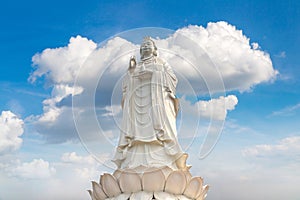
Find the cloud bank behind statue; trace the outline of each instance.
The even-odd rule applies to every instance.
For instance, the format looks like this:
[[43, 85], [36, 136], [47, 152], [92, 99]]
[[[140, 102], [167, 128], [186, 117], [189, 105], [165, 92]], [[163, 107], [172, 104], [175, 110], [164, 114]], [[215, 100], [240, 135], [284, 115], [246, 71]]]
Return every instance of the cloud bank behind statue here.
[[[47, 49], [40, 53], [37, 53], [32, 59], [35, 70], [28, 79], [34, 82], [40, 77], [45, 77], [48, 86], [53, 87], [52, 96], [43, 102], [43, 107], [44, 113], [37, 116], [33, 116], [33, 122], [36, 126], [38, 132], [46, 137], [49, 142], [63, 142], [77, 137], [74, 133], [76, 130], [71, 121], [66, 121], [72, 112], [71, 105], [71, 100], [72, 96], [76, 98], [84, 105], [87, 97], [84, 95], [84, 91], [89, 92], [94, 89], [93, 84], [98, 81], [98, 75], [109, 65], [111, 61], [118, 57], [117, 62], [111, 64], [110, 71], [110, 76], [121, 76], [124, 71], [123, 63], [128, 63], [128, 57], [122, 56], [124, 53], [133, 49], [139, 49], [138, 46], [124, 39], [118, 37], [108, 41], [106, 45], [98, 48], [96, 43], [80, 36], [71, 38], [68, 46], [52, 49]], [[256, 85], [265, 82], [273, 81], [278, 73], [273, 67], [269, 55], [260, 49], [256, 43], [250, 44], [249, 39], [233, 26], [223, 22], [209, 23], [207, 27], [197, 26], [189, 26], [178, 30], [168, 38], [155, 40], [157, 46], [176, 52], [194, 63], [200, 63], [196, 66], [201, 72], [203, 77], [209, 77], [210, 80], [218, 79], [215, 74], [205, 69], [201, 63], [205, 63], [205, 57], [197, 56], [197, 51], [200, 47], [205, 50], [218, 68], [223, 80], [226, 91], [248, 91]], [[176, 59], [171, 59], [172, 55], [168, 54], [163, 57], [173, 68], [173, 70], [189, 78], [193, 85], [193, 78], [198, 79], [194, 75], [194, 69], [189, 67], [188, 64]], [[104, 108], [112, 102], [104, 98], [102, 102], [96, 102], [99, 108]], [[76, 88], [72, 88], [73, 82], [76, 78], [80, 80], [81, 85]], [[220, 91], [219, 85], [212, 85], [212, 91]], [[106, 90], [112, 90], [113, 83], [107, 83]], [[183, 93], [182, 88], [178, 88], [177, 93]], [[196, 84], [192, 87], [202, 87], [202, 85]], [[185, 40], [189, 36], [192, 40]], [[89, 117], [87, 116], [87, 125], [89, 121]], [[89, 63], [85, 63], [88, 57]], [[79, 69], [84, 66], [84, 70]], [[206, 91], [206, 87], [202, 90]]]
[[[72, 109], [83, 109], [86, 102], [86, 98], [85, 93], [93, 90], [92, 84], [97, 81], [98, 77], [97, 75], [103, 71], [108, 64], [118, 56], [121, 62], [112, 64], [110, 71], [112, 76], [120, 76], [124, 67], [121, 63], [128, 63], [128, 57], [119, 57], [125, 52], [134, 48], [139, 49], [138, 46], [122, 38], [115, 38], [109, 41], [105, 46], [98, 47], [94, 41], [78, 36], [70, 38], [70, 42], [67, 46], [51, 49], [47, 49], [40, 53], [37, 53], [33, 58], [34, 71], [31, 75], [30, 80], [33, 81], [46, 80], [46, 85], [52, 89], [52, 95], [43, 102], [43, 113], [26, 120], [32, 120], [37, 131], [46, 138], [49, 143], [60, 143], [72, 140], [77, 140], [76, 131], [72, 119], [68, 116], [72, 116], [71, 97], [77, 98], [83, 104]], [[265, 82], [271, 81], [276, 77], [277, 71], [273, 69], [272, 63], [268, 54], [263, 51], [257, 44], [250, 44], [249, 38], [243, 35], [243, 33], [225, 22], [219, 22], [217, 23], [209, 23], [207, 27], [197, 26], [189, 26], [178, 30], [168, 39], [154, 39], [157, 45], [162, 48], [169, 49], [181, 55], [186, 56], [196, 62], [201, 63], [205, 58], [194, 55], [198, 48], [197, 44], [208, 53], [220, 71], [223, 76], [226, 91], [248, 91], [256, 85]], [[234, 110], [238, 102], [236, 95], [230, 95], [212, 99], [211, 101], [201, 100], [197, 102], [201, 108], [203, 118], [209, 118], [212, 112], [214, 117], [225, 119], [228, 110]], [[171, 58], [170, 54], [164, 55], [160, 55], [172, 66], [174, 71], [181, 73], [192, 79], [194, 78], [193, 68], [185, 68], [186, 62], [179, 65]], [[102, 102], [97, 102], [97, 109], [103, 111], [100, 117], [105, 122], [107, 114], [111, 116], [117, 113], [111, 111], [110, 101], [103, 100]], [[90, 120], [91, 116], [84, 109], [81, 116], [85, 116], [86, 121], [84, 129], [89, 130]], [[215, 74], [211, 74], [207, 71], [199, 64], [198, 66], [204, 76], [210, 77], [213, 81]], [[189, 110], [195, 111], [195, 104], [191, 104], [187, 99], [182, 99], [181, 103], [188, 106]], [[216, 110], [222, 110], [224, 99], [229, 102], [226, 112], [217, 113]], [[178, 37], [183, 34], [190, 34], [195, 44], [191, 46], [191, 41], [183, 40], [187, 37]], [[73, 81], [76, 77], [81, 80], [82, 85], [73, 88]], [[111, 134], [116, 131], [113, 126], [107, 123], [107, 134]], [[107, 85], [107, 90], [111, 90], [112, 83]], [[183, 93], [179, 86], [176, 93]], [[212, 111], [209, 107], [222, 108]], [[182, 136], [190, 135], [186, 131]], [[85, 63], [88, 57], [89, 64]], [[85, 70], [79, 71], [82, 66]], [[215, 92], [219, 89], [216, 85]], [[199, 87], [199, 85], [194, 85], [194, 87]]]

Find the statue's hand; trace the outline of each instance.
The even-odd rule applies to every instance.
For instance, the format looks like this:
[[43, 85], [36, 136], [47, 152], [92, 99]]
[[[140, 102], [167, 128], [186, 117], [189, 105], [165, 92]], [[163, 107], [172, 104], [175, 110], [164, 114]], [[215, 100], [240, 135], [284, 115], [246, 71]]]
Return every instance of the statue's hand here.
[[136, 67], [136, 60], [135, 56], [131, 56], [130, 58], [129, 65], [130, 70], [131, 69]]
[[146, 70], [142, 70], [133, 75], [135, 78], [145, 79], [150, 78], [151, 78], [151, 77], [153, 73], [151, 70], [145, 69]]
[[144, 69], [144, 70], [139, 71], [139, 74], [152, 74], [153, 72], [153, 71], [148, 69]]

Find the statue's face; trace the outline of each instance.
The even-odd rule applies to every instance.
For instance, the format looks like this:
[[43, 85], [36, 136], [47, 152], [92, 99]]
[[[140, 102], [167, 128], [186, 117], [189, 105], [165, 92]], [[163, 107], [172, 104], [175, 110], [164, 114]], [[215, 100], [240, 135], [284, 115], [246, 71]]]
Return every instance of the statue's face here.
[[153, 42], [149, 40], [147, 40], [141, 44], [141, 55], [149, 55], [154, 54], [152, 53], [156, 50], [155, 49]]

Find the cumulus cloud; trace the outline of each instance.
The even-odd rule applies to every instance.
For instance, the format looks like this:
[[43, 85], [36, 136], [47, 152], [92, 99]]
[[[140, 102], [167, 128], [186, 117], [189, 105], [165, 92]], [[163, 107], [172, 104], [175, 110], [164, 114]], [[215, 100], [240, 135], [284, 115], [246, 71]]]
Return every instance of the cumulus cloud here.
[[55, 174], [56, 170], [55, 168], [50, 166], [49, 162], [45, 161], [42, 159], [34, 159], [33, 161], [29, 162], [20, 163], [19, 165], [12, 167], [9, 169], [9, 173], [13, 176], [14, 176], [25, 179], [42, 179], [49, 178]]
[[229, 95], [225, 97], [223, 96], [218, 97], [220, 98], [212, 99], [207, 101], [201, 100], [193, 104], [189, 101], [188, 101], [183, 97], [180, 102], [181, 102], [181, 106], [184, 112], [208, 119], [215, 120], [225, 120], [225, 119], [227, 115], [228, 111], [234, 110], [236, 105], [237, 105], [238, 101], [237, 97], [234, 95]]
[[66, 152], [68, 153], [64, 153], [61, 158], [62, 161], [68, 163], [85, 164], [95, 164], [96, 160], [91, 156], [80, 156], [75, 153], [77, 152], [70, 152], [72, 153]]
[[79, 155], [75, 152], [67, 152], [63, 153], [59, 161], [49, 163], [49, 162], [42, 159], [34, 159], [29, 162], [22, 162], [19, 160], [9, 160], [8, 162], [0, 164], [0, 169], [6, 173], [10, 177], [16, 177], [22, 180], [31, 180], [44, 179], [53, 180], [55, 179], [65, 181], [75, 180], [74, 176], [84, 180], [90, 179], [94, 179], [100, 175], [103, 168], [103, 164], [107, 161], [111, 159], [111, 157], [109, 154], [103, 153], [96, 158], [91, 155], [84, 155], [86, 156]]
[[[207, 27], [205, 28], [201, 26], [190, 26], [177, 30], [173, 36], [166, 40], [169, 40], [169, 46], [165, 45], [167, 49], [171, 44], [176, 52], [180, 52], [195, 64], [204, 77], [209, 77], [215, 80], [219, 78], [217, 73], [211, 73], [214, 71], [208, 70], [210, 66], [202, 65], [202, 62], [208, 62], [199, 55], [199, 51], [206, 53], [217, 68], [220, 73], [227, 91], [234, 90], [245, 91], [262, 82], [273, 80], [278, 72], [273, 67], [269, 54], [259, 49], [259, 45], [255, 43], [250, 44], [250, 39], [243, 35], [242, 31], [231, 25], [226, 22], [218, 22], [216, 23], [208, 23]], [[218, 90], [218, 85], [213, 85], [212, 89]], [[180, 72], [184, 74], [184, 69]]]
[[99, 176], [100, 174], [99, 170], [101, 167], [103, 163], [110, 159], [109, 153], [108, 155], [104, 153], [97, 157], [97, 159], [90, 155], [84, 156], [77, 155], [77, 153], [75, 152], [66, 152], [68, 153], [64, 153], [61, 157], [62, 164], [64, 167], [64, 164], [68, 164], [73, 168], [69, 169], [73, 171], [73, 173], [74, 173], [80, 177], [88, 179]]
[[[226, 22], [219, 22], [215, 23], [208, 23], [207, 27], [192, 25], [179, 29], [172, 35], [165, 39], [157, 39], [155, 40], [163, 58], [169, 62], [177, 72], [186, 77], [194, 77], [200, 79], [199, 74], [208, 81], [208, 78], [215, 80], [220, 79], [220, 75], [224, 82], [227, 91], [234, 90], [238, 90], [242, 91], [247, 90], [259, 83], [273, 80], [278, 72], [273, 69], [272, 62], [268, 54], [260, 49], [259, 44], [254, 42], [250, 45], [250, 39], [243, 35], [242, 31], [231, 25]], [[69, 83], [74, 83], [75, 78], [89, 82], [97, 81], [102, 70], [106, 69], [112, 74], [119, 76], [126, 70], [129, 56], [131, 55], [138, 54], [138, 45], [124, 39], [117, 37], [110, 40], [103, 46], [96, 48], [98, 46], [92, 41], [77, 35], [77, 38], [72, 37], [68, 46], [54, 49], [47, 49], [33, 57], [33, 65], [36, 69], [32, 74], [29, 79], [34, 81], [39, 77], [44, 76], [54, 84]], [[220, 85], [212, 85], [210, 89], [215, 90], [220, 90]], [[106, 85], [111, 85], [112, 81]], [[194, 65], [196, 66], [191, 66], [189, 62]], [[211, 69], [215, 67], [216, 65], [217, 69]]]
[[[74, 109], [81, 113], [81, 116], [85, 115], [86, 126], [91, 123], [90, 117], [93, 117], [91, 111], [95, 105], [94, 101], [94, 97], [99, 75], [106, 66], [110, 63], [113, 58], [122, 58], [112, 65], [121, 66], [120, 62], [124, 62], [121, 55], [128, 51], [131, 51], [137, 47], [126, 40], [119, 38], [115, 38], [109, 41], [106, 46], [95, 50], [97, 44], [85, 38], [78, 36], [75, 38], [71, 38], [68, 46], [54, 49], [47, 49], [40, 53], [36, 54], [33, 58], [33, 64], [36, 68], [29, 78], [32, 81], [36, 81], [37, 78], [43, 76], [51, 84], [53, 88], [51, 97], [43, 101], [43, 107], [44, 113], [38, 116], [31, 117], [38, 132], [44, 136], [51, 143], [63, 142], [72, 139], [76, 139], [77, 135], [72, 115]], [[71, 107], [74, 96], [76, 95], [75, 106]], [[107, 100], [106, 105], [110, 102], [109, 93]], [[89, 134], [91, 131], [87, 129], [86, 134]], [[73, 86], [76, 79], [78, 84]], [[100, 97], [106, 96], [103, 92]], [[125, 55], [124, 58], [128, 59]], [[92, 94], [93, 98], [90, 98]], [[88, 127], [94, 127], [92, 125]]]
[[28, 120], [32, 121], [35, 126], [37, 131], [46, 138], [48, 142], [55, 143], [68, 140], [72, 138], [76, 138], [76, 131], [74, 126], [74, 122], [72, 116], [72, 112], [71, 103], [67, 106], [65, 106], [63, 101], [70, 98], [73, 96], [81, 94], [83, 91], [82, 87], [71, 86], [63, 84], [58, 84], [53, 86], [51, 98], [45, 99], [43, 102], [43, 114], [36, 116], [31, 116]]
[[105, 106], [103, 109], [105, 113], [103, 114], [101, 115], [105, 117], [110, 117], [119, 115], [122, 111], [122, 109], [121, 105], [112, 105], [110, 106]]
[[[51, 49], [46, 49], [41, 53], [35, 54], [32, 59], [33, 65], [35, 69], [28, 79], [32, 82], [34, 82], [41, 77], [45, 77], [52, 85], [59, 84], [73, 84], [77, 78], [80, 83], [87, 84], [94, 81], [97, 81], [99, 73], [114, 60], [118, 59], [122, 62], [127, 62], [127, 57], [122, 58], [122, 55], [127, 52], [132, 52], [132, 48], [136, 50], [137, 46], [126, 40], [119, 37], [109, 40], [105, 46], [98, 48], [96, 43], [80, 36], [75, 37], [71, 37], [68, 46]], [[115, 70], [115, 73], [117, 69], [112, 67], [111, 70]], [[121, 67], [123, 65], [112, 65]]]
[[283, 139], [278, 142], [278, 144], [264, 144], [256, 145], [252, 147], [245, 148], [243, 151], [243, 155], [246, 156], [253, 156], [257, 157], [264, 156], [262, 157], [269, 156], [276, 156], [274, 155], [281, 156], [297, 156], [300, 149], [300, 137], [298, 136], [294, 136], [292, 137], [288, 137]]
[[[85, 134], [99, 132], [98, 122], [95, 116], [99, 116], [103, 118], [112, 116], [112, 111], [115, 107], [109, 110], [111, 105], [119, 105], [121, 94], [114, 95], [118, 89], [122, 75], [126, 72], [129, 58], [132, 54], [139, 58], [139, 46], [128, 40], [118, 37], [109, 40], [102, 46], [98, 46], [94, 41], [78, 36], [70, 38], [68, 46], [51, 49], [47, 49], [33, 56], [32, 61], [35, 69], [28, 79], [33, 82], [43, 76], [49, 85], [53, 88], [52, 96], [43, 102], [44, 113], [33, 118], [36, 122], [37, 131], [43, 135], [49, 142], [63, 142], [70, 139], [76, 138], [76, 131], [72, 118], [72, 114], [83, 122], [81, 123], [75, 119], [77, 127]], [[250, 39], [243, 35], [242, 31], [226, 22], [208, 23], [207, 27], [197, 26], [189, 26], [177, 30], [167, 38], [155, 39], [161, 57], [165, 59], [173, 68], [179, 79], [178, 93], [184, 95], [196, 94], [196, 95], [237, 90], [242, 91], [249, 90], [259, 83], [275, 80], [277, 72], [273, 67], [269, 55], [261, 49], [258, 43], [250, 43]], [[209, 102], [200, 102], [196, 104], [200, 109], [203, 117], [211, 117], [219, 120], [223, 120], [228, 110], [232, 110], [237, 103], [237, 99], [232, 96], [222, 99], [229, 105], [220, 105], [221, 99], [213, 99]], [[101, 114], [94, 110], [95, 106], [102, 109]], [[183, 82], [190, 86], [190, 90], [186, 90]], [[119, 113], [120, 109], [113, 111]], [[73, 109], [71, 107], [73, 97]], [[103, 108], [107, 112], [103, 114]]]
[[77, 176], [88, 179], [92, 179], [91, 178], [96, 176], [99, 175], [97, 169], [97, 163], [95, 159], [91, 155], [87, 156], [81, 156], [76, 154], [78, 153], [74, 152], [67, 152], [62, 155], [61, 160], [63, 163], [68, 164], [71, 166], [70, 170]]
[[83, 90], [83, 88], [79, 87], [71, 87], [67, 85], [65, 85], [59, 84], [61, 85], [56, 85], [53, 87], [52, 94], [52, 98], [47, 99], [43, 101], [43, 108], [44, 112], [40, 117], [39, 115], [38, 121], [42, 123], [50, 123], [55, 121], [60, 114], [62, 112], [60, 107], [57, 106], [58, 102], [59, 103], [65, 98], [71, 95], [73, 96], [76, 95], [80, 94]]
[[21, 145], [23, 140], [19, 137], [24, 133], [23, 124], [24, 124], [23, 120], [19, 118], [13, 113], [9, 111], [2, 111], [1, 115], [0, 116], [0, 155], [2, 154], [9, 153], [15, 151], [20, 148]]
[[[201, 171], [201, 174], [205, 174], [204, 179], [205, 182], [212, 186], [209, 191], [208, 198], [213, 199], [220, 199], [229, 200], [233, 199], [252, 200], [252, 199], [261, 200], [270, 199], [274, 200], [287, 199], [297, 199], [299, 194], [297, 184], [300, 180], [298, 170], [300, 166], [295, 166], [289, 169], [279, 168], [273, 166], [263, 167], [264, 168], [251, 167], [251, 164], [244, 166], [242, 161], [235, 164], [239, 167], [237, 168], [220, 168], [219, 163], [225, 162], [230, 162], [225, 159], [220, 159], [218, 163], [209, 163], [209, 164], [198, 168], [197, 172]], [[290, 191], [284, 194], [282, 191]], [[249, 190], [253, 191], [250, 196]]]
[[[61, 160], [53, 162], [49, 162], [42, 159], [34, 159], [28, 162], [23, 162], [19, 160], [10, 160], [2, 164], [0, 162], [0, 177], [1, 193], [1, 198], [8, 199], [21, 199], [25, 197], [28, 199], [38, 200], [42, 198], [46, 200], [61, 199], [88, 199], [89, 196], [86, 190], [87, 189], [91, 188], [91, 184], [89, 180], [97, 180], [104, 171], [104, 167], [100, 164], [92, 159], [91, 155], [80, 155], [75, 152], [62, 153]], [[12, 191], [19, 191], [17, 192], [10, 192]]]
[[68, 46], [51, 49], [49, 48], [45, 49], [42, 53], [38, 53], [34, 55], [32, 59], [33, 65], [36, 68], [29, 78], [30, 81], [33, 82], [38, 78], [46, 75], [47, 80], [56, 83], [69, 83], [74, 81], [74, 77], [76, 77], [76, 74], [88, 56], [96, 49], [97, 45], [92, 41], [87, 39], [80, 36], [75, 37], [71, 37]]

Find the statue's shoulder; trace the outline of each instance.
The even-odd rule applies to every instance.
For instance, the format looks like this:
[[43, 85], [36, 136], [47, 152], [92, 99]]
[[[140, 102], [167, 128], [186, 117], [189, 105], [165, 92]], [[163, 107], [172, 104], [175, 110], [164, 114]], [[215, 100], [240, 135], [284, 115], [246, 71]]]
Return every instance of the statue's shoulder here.
[[156, 61], [159, 65], [160, 64], [164, 65], [168, 63], [163, 59], [158, 57], [157, 56]]

